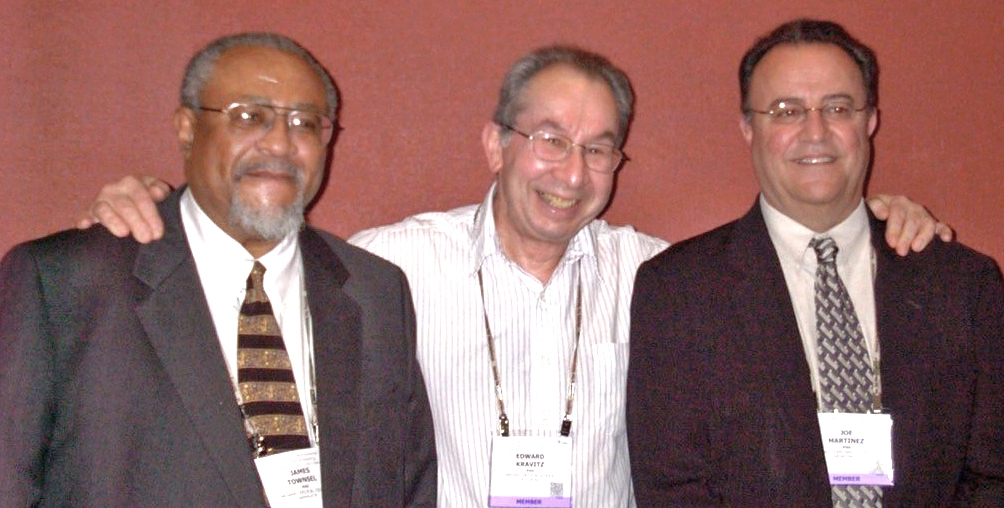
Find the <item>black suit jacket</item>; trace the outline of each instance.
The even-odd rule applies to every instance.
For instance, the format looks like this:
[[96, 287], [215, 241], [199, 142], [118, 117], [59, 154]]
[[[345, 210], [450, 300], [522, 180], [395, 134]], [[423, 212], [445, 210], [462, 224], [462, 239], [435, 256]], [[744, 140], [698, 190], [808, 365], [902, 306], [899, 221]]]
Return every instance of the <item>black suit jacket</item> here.
[[[628, 386], [628, 431], [635, 490], [639, 507], [696, 506], [832, 506], [808, 366], [782, 270], [757, 204], [744, 218], [670, 248], [639, 268], [632, 305], [631, 346]], [[884, 406], [892, 412], [895, 486], [884, 489], [883, 507], [1004, 506], [1004, 353], [1004, 292], [999, 269], [992, 260], [956, 243], [933, 242], [924, 252], [900, 258], [884, 244], [884, 225], [871, 218], [873, 246], [877, 254], [875, 292]]]
[[[167, 225], [163, 240], [147, 245], [113, 237], [101, 228], [60, 233], [16, 247], [3, 259], [0, 275], [0, 505], [127, 507], [146, 506], [265, 506], [264, 499], [213, 323], [182, 226], [177, 191], [159, 207]], [[435, 506], [436, 467], [432, 422], [424, 386], [415, 357], [414, 314], [406, 279], [397, 267], [322, 232], [307, 227], [300, 236], [315, 351], [324, 506], [332, 507]]]

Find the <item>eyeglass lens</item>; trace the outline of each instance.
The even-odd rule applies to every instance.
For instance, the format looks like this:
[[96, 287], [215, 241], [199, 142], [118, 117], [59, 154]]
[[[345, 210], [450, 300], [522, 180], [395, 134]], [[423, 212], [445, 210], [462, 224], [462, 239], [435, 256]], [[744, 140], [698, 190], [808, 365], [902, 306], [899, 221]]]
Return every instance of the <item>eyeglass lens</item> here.
[[333, 124], [327, 117], [311, 111], [290, 109], [267, 105], [236, 103], [221, 111], [227, 115], [230, 125], [239, 130], [256, 135], [263, 135], [272, 129], [277, 116], [283, 116], [289, 133], [292, 137], [325, 142], [329, 140], [333, 130]]
[[621, 161], [621, 153], [611, 146], [597, 144], [585, 145], [579, 145], [564, 137], [546, 132], [538, 132], [528, 137], [535, 155], [544, 160], [556, 162], [563, 160], [568, 157], [574, 147], [578, 146], [582, 149], [584, 161], [587, 167], [595, 171], [604, 172], [612, 172]]

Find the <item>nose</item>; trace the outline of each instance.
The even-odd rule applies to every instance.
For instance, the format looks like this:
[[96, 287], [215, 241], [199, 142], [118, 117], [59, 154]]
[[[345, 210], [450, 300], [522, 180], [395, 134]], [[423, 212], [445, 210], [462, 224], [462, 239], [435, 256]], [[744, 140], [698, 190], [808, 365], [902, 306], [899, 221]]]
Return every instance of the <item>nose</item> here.
[[266, 126], [264, 131], [256, 143], [258, 148], [271, 154], [279, 156], [292, 155], [296, 153], [296, 145], [291, 138], [291, 133], [288, 124], [288, 116], [281, 114], [277, 114], [270, 125]]
[[558, 166], [554, 169], [553, 173], [569, 187], [578, 187], [584, 184], [588, 176], [589, 170], [585, 162], [584, 146], [574, 145], [571, 151], [563, 161], [557, 162]]
[[821, 109], [815, 108], [806, 110], [806, 115], [802, 123], [802, 131], [803, 135], [812, 140], [821, 139], [827, 135], [829, 128], [827, 121], [824, 117]]

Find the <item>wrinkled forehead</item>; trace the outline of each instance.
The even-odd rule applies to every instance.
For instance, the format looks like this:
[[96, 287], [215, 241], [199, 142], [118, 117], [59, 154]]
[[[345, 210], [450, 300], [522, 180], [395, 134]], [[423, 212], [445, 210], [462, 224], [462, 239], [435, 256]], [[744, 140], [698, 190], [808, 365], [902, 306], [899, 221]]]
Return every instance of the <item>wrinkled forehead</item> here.
[[587, 125], [593, 130], [599, 130], [616, 138], [618, 123], [618, 114], [614, 94], [608, 83], [600, 77], [592, 76], [571, 66], [563, 64], [556, 64], [542, 70], [532, 77], [520, 94], [515, 116], [518, 120], [541, 124], [546, 123], [558, 128], [572, 129]]
[[258, 100], [291, 107], [307, 107], [326, 112], [328, 108], [324, 83], [310, 65], [297, 55], [273, 48], [256, 46], [238, 46], [225, 51], [217, 61], [200, 98], [205, 101], [215, 98], [233, 101], [238, 100]]

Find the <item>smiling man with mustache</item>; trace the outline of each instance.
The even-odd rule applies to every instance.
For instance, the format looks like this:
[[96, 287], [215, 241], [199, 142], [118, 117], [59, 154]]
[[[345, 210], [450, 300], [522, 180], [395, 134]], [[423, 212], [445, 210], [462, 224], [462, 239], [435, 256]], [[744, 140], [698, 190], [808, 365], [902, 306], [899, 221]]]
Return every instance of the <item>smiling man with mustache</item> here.
[[103, 229], [63, 232], [15, 247], [0, 264], [0, 504], [6, 506], [149, 507], [172, 506], [414, 508], [436, 506], [436, 461], [431, 412], [416, 357], [415, 320], [407, 279], [396, 266], [304, 223], [304, 211], [323, 181], [339, 101], [332, 79], [314, 57], [292, 40], [276, 34], [252, 33], [222, 37], [202, 49], [188, 64], [174, 121], [187, 182], [158, 206], [165, 222], [162, 241], [147, 245], [116, 238]]

